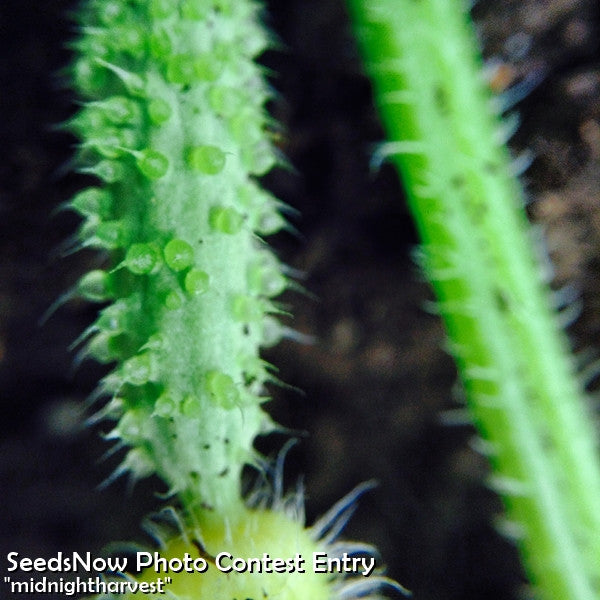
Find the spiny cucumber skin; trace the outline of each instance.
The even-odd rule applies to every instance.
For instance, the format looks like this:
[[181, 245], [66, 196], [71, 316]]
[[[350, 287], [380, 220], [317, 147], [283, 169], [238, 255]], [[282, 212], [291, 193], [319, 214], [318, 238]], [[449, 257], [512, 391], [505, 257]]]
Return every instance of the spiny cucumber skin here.
[[[378, 573], [368, 579], [313, 571], [312, 554], [318, 551], [341, 557], [343, 553], [374, 554], [371, 546], [335, 541], [357, 499], [370, 485], [360, 486], [334, 506], [312, 529], [304, 526], [303, 497], [281, 498], [282, 459], [274, 466], [276, 483], [270, 498], [243, 499], [239, 486], [244, 464], [263, 465], [252, 446], [257, 435], [273, 432], [275, 425], [263, 410], [266, 383], [273, 378], [269, 365], [259, 358], [260, 347], [275, 343], [283, 331], [276, 318], [280, 310], [274, 300], [289, 285], [281, 265], [261, 239], [285, 226], [278, 202], [255, 181], [277, 163], [263, 106], [269, 95], [259, 66], [253, 61], [270, 42], [258, 21], [259, 5], [249, 0], [89, 0], [80, 11], [81, 36], [72, 44], [78, 55], [72, 67], [72, 79], [85, 105], [67, 126], [82, 138], [77, 158], [81, 170], [99, 177], [103, 185], [82, 191], [70, 204], [84, 219], [76, 245], [108, 251], [112, 267], [83, 275], [77, 289], [82, 296], [96, 302], [110, 302], [84, 335], [84, 354], [115, 366], [98, 390], [111, 398], [100, 414], [117, 422], [108, 437], [130, 449], [116, 475], [127, 472], [134, 478], [156, 473], [181, 503], [176, 532], [157, 536], [162, 558], [211, 557], [225, 550], [244, 558], [259, 558], [266, 552], [277, 558], [290, 559], [300, 552], [307, 562], [307, 572], [224, 574], [212, 567], [209, 573], [175, 573], [166, 595], [181, 600], [276, 598], [287, 600], [378, 597], [382, 588], [404, 589]], [[139, 580], [156, 581], [157, 573], [150, 569]]]
[[81, 33], [73, 45], [78, 55], [71, 70], [76, 89], [86, 103], [68, 126], [82, 138], [77, 158], [81, 170], [97, 176], [103, 184], [78, 193], [71, 206], [84, 217], [78, 244], [106, 250], [111, 255], [112, 269], [89, 273], [79, 282], [81, 294], [93, 300], [110, 302], [89, 332], [85, 353], [116, 367], [102, 382], [102, 390], [113, 397], [104, 412], [117, 421], [110, 437], [131, 447], [120, 469], [139, 477], [156, 472], [191, 513], [202, 510], [226, 514], [241, 504], [240, 477], [243, 465], [257, 463], [252, 442], [257, 435], [273, 431], [274, 425], [262, 408], [270, 368], [258, 358], [261, 345], [272, 340], [274, 298], [288, 286], [279, 262], [260, 239], [284, 226], [277, 201], [254, 180], [277, 163], [263, 107], [269, 95], [259, 66], [252, 60], [268, 46], [268, 38], [257, 21], [258, 5], [246, 0], [130, 0], [96, 0], [83, 5], [79, 17]]
[[508, 518], [523, 532], [519, 542], [527, 570], [540, 597], [549, 600], [592, 600], [600, 595], [600, 470], [594, 432], [575, 378], [564, 336], [559, 332], [530, 247], [520, 185], [510, 174], [508, 152], [494, 141], [501, 122], [492, 112], [490, 91], [482, 83], [481, 68], [467, 19], [454, 0], [349, 0], [373, 85], [377, 102], [390, 141], [381, 150], [394, 161], [408, 189], [410, 206], [422, 237], [421, 263], [435, 290], [449, 338], [449, 346], [456, 359], [475, 424], [494, 450], [491, 458], [497, 490], [503, 495]]

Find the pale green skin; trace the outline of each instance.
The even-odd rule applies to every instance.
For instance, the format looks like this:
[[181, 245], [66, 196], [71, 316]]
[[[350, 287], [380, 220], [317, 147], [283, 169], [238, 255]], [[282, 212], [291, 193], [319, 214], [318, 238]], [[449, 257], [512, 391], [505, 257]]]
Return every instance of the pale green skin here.
[[[267, 398], [264, 384], [273, 379], [270, 366], [260, 359], [260, 347], [275, 343], [284, 332], [274, 315], [280, 311], [273, 300], [289, 285], [281, 265], [261, 239], [286, 225], [276, 200], [255, 181], [277, 162], [263, 106], [268, 96], [261, 69], [253, 60], [269, 43], [257, 17], [258, 5], [248, 0], [90, 0], [80, 11], [81, 35], [73, 44], [77, 54], [71, 73], [76, 89], [86, 102], [80, 112], [66, 125], [82, 139], [77, 161], [83, 171], [99, 176], [104, 185], [78, 193], [70, 206], [84, 217], [76, 245], [106, 249], [112, 266], [85, 274], [77, 289], [82, 296], [94, 301], [111, 302], [82, 337], [83, 353], [115, 367], [101, 383], [98, 394], [110, 399], [99, 415], [117, 422], [108, 437], [129, 450], [115, 476], [127, 474], [134, 479], [156, 473], [166, 484], [170, 505], [176, 507], [177, 531], [155, 532], [165, 558], [182, 558], [185, 552], [208, 559], [226, 550], [242, 558], [260, 558], [264, 552], [286, 560], [300, 552], [311, 565], [313, 552], [373, 554], [373, 548], [362, 544], [334, 542], [357, 497], [370, 486], [357, 487], [311, 529], [304, 527], [302, 496], [281, 497], [282, 458], [265, 474], [265, 462], [253, 448], [254, 439], [276, 427], [262, 407]], [[382, 588], [403, 589], [377, 572], [370, 580], [319, 572], [224, 574], [212, 567], [207, 574], [177, 573], [165, 591], [169, 597], [185, 600], [279, 599], [288, 600], [367, 597]], [[264, 488], [245, 499], [240, 490], [242, 468], [250, 463], [260, 470]], [[156, 582], [157, 573], [149, 569], [140, 578]], [[274, 478], [272, 492], [266, 481]]]
[[107, 362], [116, 361], [115, 370], [103, 381], [102, 390], [115, 397], [105, 412], [119, 421], [111, 435], [131, 448], [122, 466], [136, 478], [155, 472], [167, 483], [168, 493], [178, 495], [190, 516], [202, 511], [224, 516], [241, 506], [240, 477], [243, 465], [257, 463], [252, 442], [257, 435], [270, 432], [275, 427], [260, 405], [266, 400], [264, 384], [270, 377], [267, 365], [259, 360], [260, 345], [271, 342], [274, 319], [266, 315], [277, 311], [271, 299], [288, 285], [277, 260], [260, 239], [285, 225], [276, 201], [253, 180], [276, 164], [263, 107], [268, 95], [260, 69], [252, 60], [266, 48], [268, 40], [256, 17], [257, 6], [251, 1], [200, 1], [142, 0], [130, 3], [111, 0], [94, 0], [81, 10], [82, 36], [73, 44], [79, 53], [72, 70], [75, 87], [88, 103], [69, 125], [82, 137], [79, 164], [105, 181], [99, 207], [97, 191], [77, 196], [72, 204], [86, 219], [80, 233], [81, 244], [108, 249], [115, 267], [107, 276], [96, 272], [80, 283], [83, 295], [97, 300], [110, 299], [115, 303], [102, 312], [87, 349], [92, 356]]
[[523, 206], [523, 193], [518, 181], [510, 174], [510, 158], [506, 149], [495, 141], [502, 122], [492, 110], [491, 93], [484, 84], [474, 36], [460, 2], [453, 0], [348, 0], [390, 144], [381, 148], [398, 168], [407, 187], [410, 206], [422, 237], [422, 265], [436, 292], [449, 339], [449, 347], [459, 367], [473, 421], [489, 447], [495, 487], [503, 495], [507, 518], [520, 533], [517, 540], [536, 593], [546, 600], [590, 600], [600, 598], [600, 473], [595, 432], [574, 372], [567, 343], [548, 302], [549, 293], [542, 283]]

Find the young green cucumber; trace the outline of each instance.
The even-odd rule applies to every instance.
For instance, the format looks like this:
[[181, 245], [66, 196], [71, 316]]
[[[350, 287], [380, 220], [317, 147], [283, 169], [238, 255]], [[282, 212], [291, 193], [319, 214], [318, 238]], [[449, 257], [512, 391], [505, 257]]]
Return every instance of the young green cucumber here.
[[240, 476], [243, 465], [257, 463], [252, 440], [275, 427], [262, 408], [270, 367], [259, 358], [260, 346], [274, 341], [279, 334], [274, 299], [289, 285], [279, 261], [261, 239], [285, 226], [276, 199], [260, 188], [256, 180], [277, 162], [263, 106], [269, 95], [259, 66], [253, 60], [269, 43], [257, 19], [258, 6], [249, 1], [129, 1], [104, 0], [85, 3], [79, 14], [81, 34], [73, 45], [78, 55], [71, 70], [75, 88], [86, 101], [68, 126], [82, 138], [77, 158], [81, 171], [97, 176], [102, 184], [77, 194], [70, 205], [84, 217], [77, 245], [107, 250], [113, 266], [86, 274], [78, 284], [82, 296], [108, 304], [88, 333], [84, 353], [116, 367], [102, 382], [101, 391], [112, 398], [104, 412], [117, 420], [110, 437], [131, 448], [120, 469], [138, 477], [155, 472], [167, 483], [170, 494], [177, 494], [188, 511], [202, 510], [224, 512], [241, 502]]
[[[207, 569], [196, 572], [176, 568], [165, 588], [156, 588], [159, 573], [151, 567], [135, 578], [110, 582], [109, 597], [163, 597], [163, 593], [182, 600], [277, 598], [284, 600], [378, 597], [383, 588], [403, 589], [375, 569], [374, 551], [369, 545], [335, 541], [366, 485], [356, 489], [310, 529], [304, 528], [303, 496], [281, 497], [282, 459], [277, 462], [274, 492], [243, 499], [241, 491], [241, 471], [248, 463], [263, 471], [266, 463], [252, 446], [257, 435], [273, 432], [275, 425], [261, 406], [267, 400], [265, 384], [275, 378], [259, 354], [261, 346], [274, 344], [284, 331], [275, 317], [280, 310], [274, 299], [290, 285], [280, 262], [261, 239], [285, 226], [278, 201], [259, 186], [257, 179], [277, 163], [264, 103], [270, 97], [260, 67], [253, 61], [269, 44], [258, 18], [259, 6], [250, 0], [89, 0], [79, 11], [80, 35], [73, 45], [77, 56], [72, 68], [73, 84], [85, 103], [68, 125], [81, 139], [77, 160], [80, 170], [96, 177], [101, 183], [77, 194], [70, 206], [84, 218], [75, 247], [95, 247], [108, 253], [111, 266], [85, 274], [77, 287], [81, 296], [107, 305], [82, 338], [82, 355], [115, 365], [97, 392], [110, 398], [100, 414], [116, 423], [108, 437], [129, 450], [114, 476], [128, 472], [133, 479], [155, 473], [165, 481], [177, 507], [177, 528], [164, 535], [157, 531], [160, 559], [176, 565], [187, 556]], [[283, 562], [284, 571], [275, 571], [271, 559]], [[253, 570], [243, 570], [241, 561], [253, 561]], [[359, 565], [366, 564], [368, 579], [361, 576]]]

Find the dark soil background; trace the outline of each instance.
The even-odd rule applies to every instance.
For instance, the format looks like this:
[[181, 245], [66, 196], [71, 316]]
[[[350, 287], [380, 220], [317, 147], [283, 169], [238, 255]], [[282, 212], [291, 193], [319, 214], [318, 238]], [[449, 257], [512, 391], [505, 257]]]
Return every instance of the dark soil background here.
[[[301, 236], [279, 235], [273, 242], [284, 260], [307, 275], [302, 282], [315, 298], [297, 294], [286, 297], [294, 313], [293, 327], [317, 338], [313, 346], [287, 342], [267, 353], [284, 381], [303, 390], [273, 389], [272, 411], [281, 424], [308, 433], [290, 453], [286, 468], [290, 486], [304, 473], [309, 521], [359, 483], [375, 477], [380, 486], [364, 497], [346, 535], [377, 544], [388, 566], [388, 573], [412, 590], [418, 600], [518, 599], [527, 592], [513, 546], [495, 531], [501, 504], [485, 486], [486, 462], [472, 448], [473, 431], [467, 426], [447, 426], [440, 415], [455, 406], [453, 363], [442, 351], [443, 334], [439, 321], [421, 308], [431, 295], [409, 258], [416, 239], [395, 174], [386, 166], [377, 174], [368, 173], [369, 150], [383, 137], [371, 104], [369, 84], [363, 76], [341, 0], [271, 0], [267, 19], [282, 41], [282, 50], [263, 59], [278, 74], [272, 82], [279, 94], [271, 109], [286, 131], [281, 147], [297, 171], [272, 173], [265, 182], [301, 215], [294, 223]], [[61, 244], [78, 226], [74, 215], [53, 212], [86, 182], [68, 170], [74, 140], [52, 128], [75, 110], [74, 101], [57, 72], [70, 60], [64, 45], [74, 32], [67, 16], [71, 1], [3, 0], [0, 6], [0, 324], [0, 490], [0, 560], [3, 576], [7, 551], [49, 557], [60, 551], [96, 551], [113, 540], [144, 539], [139, 526], [144, 515], [161, 505], [152, 493], [163, 486], [151, 480], [128, 489], [125, 481], [98, 488], [117, 463], [98, 460], [106, 448], [97, 431], [80, 427], [83, 403], [103, 370], [89, 363], [74, 371], [68, 346], [94, 317], [93, 307], [72, 299], [40, 327], [42, 313], [96, 260], [90, 253], [61, 258]], [[575, 350], [597, 357], [600, 322], [600, 65], [600, 8], [595, 0], [480, 1], [473, 11], [486, 55], [495, 62], [492, 83], [499, 90], [543, 74], [541, 82], [518, 107], [523, 124], [514, 140], [515, 153], [529, 147], [536, 157], [524, 180], [531, 198], [531, 219], [545, 224], [549, 251], [556, 266], [556, 284], [571, 282], [582, 292], [583, 314], [570, 330]], [[259, 442], [265, 452], [276, 452], [285, 436]], [[0, 597], [8, 597], [7, 587], [0, 580]]]

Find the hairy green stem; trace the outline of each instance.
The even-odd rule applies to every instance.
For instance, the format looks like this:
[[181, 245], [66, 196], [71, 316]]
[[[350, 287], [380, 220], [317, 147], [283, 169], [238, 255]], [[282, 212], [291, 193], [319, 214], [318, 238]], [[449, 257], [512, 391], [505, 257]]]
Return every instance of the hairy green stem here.
[[516, 528], [526, 568], [538, 593], [547, 600], [592, 600], [600, 595], [600, 472], [595, 435], [563, 334], [560, 330], [532, 250], [532, 238], [523, 208], [523, 191], [512, 173], [509, 153], [497, 140], [502, 124], [482, 77], [480, 60], [468, 18], [456, 0], [348, 0], [389, 141], [379, 151], [395, 163], [408, 190], [409, 203], [422, 238], [421, 261], [437, 295], [451, 350], [456, 360], [474, 422], [489, 445], [493, 472], [492, 481], [503, 497], [508, 518]]

